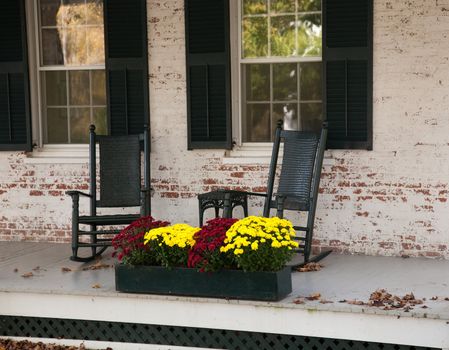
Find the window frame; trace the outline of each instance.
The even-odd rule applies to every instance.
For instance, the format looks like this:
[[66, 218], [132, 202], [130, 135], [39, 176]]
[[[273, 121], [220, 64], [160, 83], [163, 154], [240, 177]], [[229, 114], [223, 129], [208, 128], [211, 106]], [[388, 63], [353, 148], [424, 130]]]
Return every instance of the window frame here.
[[41, 42], [39, 12], [39, 0], [26, 1], [26, 20], [27, 36], [30, 89], [30, 97], [32, 128], [32, 138], [33, 152], [30, 156], [36, 158], [36, 161], [30, 161], [30, 163], [51, 162], [59, 163], [66, 158], [68, 163], [84, 163], [88, 158], [88, 144], [67, 143], [57, 144], [44, 143], [46, 130], [43, 109], [44, 107], [41, 72], [50, 71], [62, 71], [81, 70], [85, 71], [102, 70], [106, 73], [106, 61], [104, 64], [59, 66], [57, 65], [51, 65], [43, 66], [41, 58]]
[[[231, 67], [231, 100], [232, 128], [232, 137], [234, 148], [229, 154], [232, 156], [242, 156], [254, 157], [271, 154], [272, 146], [272, 142], [243, 142], [243, 73], [242, 65], [250, 63], [266, 63], [270, 64], [281, 63], [294, 63], [298, 64], [306, 62], [323, 62], [323, 50], [320, 57], [313, 56], [307, 57], [278, 57], [256, 58], [242, 58], [242, 0], [230, 1], [230, 34], [231, 44], [230, 49], [231, 53], [230, 57]], [[325, 116], [325, 100], [323, 95], [321, 101], [323, 107], [322, 111], [324, 120]], [[323, 26], [323, 12], [321, 8], [321, 17]], [[322, 74], [322, 82], [324, 78], [324, 71]]]

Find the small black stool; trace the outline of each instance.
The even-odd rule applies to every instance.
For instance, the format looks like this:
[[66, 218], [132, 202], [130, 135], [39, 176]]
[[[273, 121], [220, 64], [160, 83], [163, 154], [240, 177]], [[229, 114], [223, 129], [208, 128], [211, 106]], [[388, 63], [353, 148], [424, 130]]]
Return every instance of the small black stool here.
[[242, 207], [244, 212], [244, 216], [247, 217], [248, 213], [247, 194], [244, 192], [232, 190], [218, 190], [198, 195], [199, 207], [199, 223], [201, 227], [203, 223], [203, 215], [205, 210], [211, 208], [215, 208], [215, 217], [219, 217], [219, 208], [223, 209], [223, 218], [231, 218], [232, 216], [233, 209], [238, 206]]

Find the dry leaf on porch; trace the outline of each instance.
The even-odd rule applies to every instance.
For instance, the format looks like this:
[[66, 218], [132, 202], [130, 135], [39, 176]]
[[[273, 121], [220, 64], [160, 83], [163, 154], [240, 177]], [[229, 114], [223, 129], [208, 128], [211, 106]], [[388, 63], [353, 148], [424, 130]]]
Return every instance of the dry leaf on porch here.
[[351, 305], [364, 305], [366, 304], [362, 301], [356, 300], [348, 300], [345, 302]]
[[313, 293], [311, 294], [307, 297], [305, 298], [310, 301], [319, 300], [321, 298], [321, 294], [319, 293]]
[[35, 275], [31, 272], [27, 272], [29, 273], [22, 274], [21, 277], [28, 278], [32, 277]]
[[86, 267], [82, 268], [83, 271], [92, 270], [96, 270], [112, 268], [113, 266], [114, 265], [104, 264], [99, 262], [94, 265], [93, 265]]
[[334, 302], [329, 300], [321, 299], [320, 302], [320, 304], [327, 304], [334, 303]]
[[72, 270], [70, 268], [66, 267], [62, 267], [61, 270], [63, 272], [71, 272]]
[[299, 272], [309, 272], [320, 271], [324, 266], [320, 264], [315, 262], [311, 262], [299, 268], [298, 269]]
[[305, 303], [304, 300], [305, 299], [299, 298], [292, 301], [294, 302], [292, 303], [297, 304], [303, 304]]
[[95, 284], [91, 286], [93, 287], [91, 288], [97, 289], [101, 288], [101, 285], [99, 284]]

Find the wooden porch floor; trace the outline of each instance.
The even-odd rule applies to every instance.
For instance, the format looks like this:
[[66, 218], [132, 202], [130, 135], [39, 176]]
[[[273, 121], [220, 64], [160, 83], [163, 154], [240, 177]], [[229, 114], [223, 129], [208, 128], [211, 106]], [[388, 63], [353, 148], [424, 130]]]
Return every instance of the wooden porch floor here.
[[[113, 321], [214, 328], [338, 338], [444, 348], [449, 348], [449, 301], [443, 300], [449, 297], [449, 261], [430, 260], [426, 259], [330, 255], [321, 263], [325, 266], [320, 272], [293, 273], [293, 292], [284, 300], [274, 303], [233, 300], [151, 295], [124, 294], [115, 291], [114, 268], [86, 269], [89, 265], [69, 261], [70, 247], [65, 244], [10, 242], [0, 242], [0, 315], [30, 316]], [[368, 301], [371, 293], [381, 287], [393, 294], [402, 296], [411, 292], [419, 299], [425, 298], [424, 307], [418, 305], [408, 312], [349, 304], [341, 300], [353, 300]], [[308, 296], [320, 292], [322, 299], [332, 302], [307, 301], [302, 304], [294, 303], [301, 296]], [[102, 258], [101, 263], [113, 265], [110, 248]], [[31, 273], [31, 278], [22, 276]]]

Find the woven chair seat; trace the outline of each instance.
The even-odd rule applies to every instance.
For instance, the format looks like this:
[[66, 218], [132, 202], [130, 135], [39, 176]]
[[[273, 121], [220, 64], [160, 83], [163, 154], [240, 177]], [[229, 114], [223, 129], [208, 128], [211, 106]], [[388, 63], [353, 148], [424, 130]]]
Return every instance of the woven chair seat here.
[[122, 214], [118, 215], [108, 215], [86, 216], [79, 216], [79, 224], [102, 225], [114, 225], [129, 224], [136, 220], [140, 218], [140, 214]]

